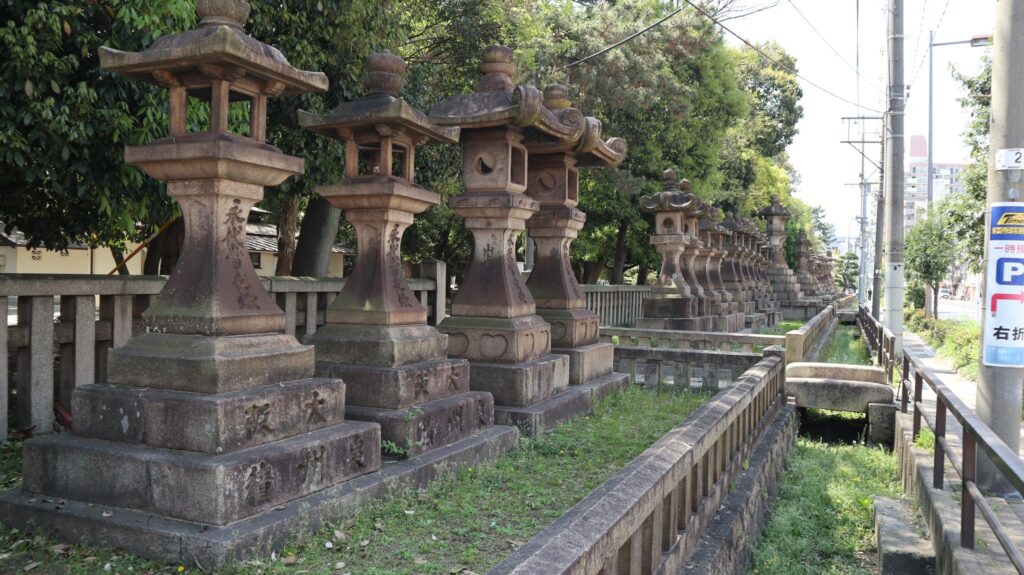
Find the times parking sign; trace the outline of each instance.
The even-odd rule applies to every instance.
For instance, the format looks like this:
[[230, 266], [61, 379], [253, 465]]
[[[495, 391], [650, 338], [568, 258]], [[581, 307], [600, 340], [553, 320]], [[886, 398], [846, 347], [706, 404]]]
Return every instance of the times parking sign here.
[[985, 300], [988, 312], [983, 331], [983, 363], [988, 366], [1005, 367], [1024, 367], [1024, 203], [994, 203], [992, 207], [991, 217], [989, 221]]

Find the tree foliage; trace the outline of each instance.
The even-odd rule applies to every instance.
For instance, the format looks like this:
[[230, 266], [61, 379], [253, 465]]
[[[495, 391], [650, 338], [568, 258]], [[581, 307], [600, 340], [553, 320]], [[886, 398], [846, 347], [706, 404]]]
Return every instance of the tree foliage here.
[[842, 254], [833, 270], [833, 279], [835, 284], [845, 291], [852, 288], [856, 288], [859, 272], [859, 258], [856, 252], [847, 252]]
[[917, 283], [932, 286], [936, 302], [940, 282], [948, 275], [950, 268], [955, 261], [957, 244], [955, 239], [949, 232], [947, 211], [941, 203], [912, 227], [906, 237], [905, 259], [907, 272], [911, 279]]
[[991, 116], [990, 108], [992, 64], [990, 56], [985, 56], [983, 70], [976, 76], [967, 76], [957, 72], [953, 74], [967, 92], [960, 100], [961, 106], [971, 111], [972, 120], [963, 134], [970, 151], [970, 161], [960, 173], [965, 191], [948, 196], [945, 205], [949, 234], [957, 239], [957, 250], [963, 260], [973, 272], [979, 272], [984, 258], [984, 224], [988, 168], [989, 147], [988, 140]]

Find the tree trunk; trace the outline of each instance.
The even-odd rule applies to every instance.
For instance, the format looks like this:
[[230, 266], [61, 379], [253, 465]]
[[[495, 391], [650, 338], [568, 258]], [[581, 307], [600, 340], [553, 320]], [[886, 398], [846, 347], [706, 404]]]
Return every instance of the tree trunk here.
[[184, 219], [179, 216], [164, 233], [161, 242], [161, 249], [159, 271], [160, 275], [170, 275], [177, 263], [184, 241]]
[[620, 226], [617, 235], [614, 262], [609, 280], [610, 284], [616, 285], [620, 285], [624, 283], [623, 278], [625, 268], [627, 253], [626, 237], [627, 237], [629, 221], [624, 218], [620, 220]]
[[147, 247], [145, 258], [143, 265], [143, 275], [155, 275], [159, 274], [163, 245], [167, 230], [158, 235], [150, 243]]
[[939, 319], [938, 312], [939, 288], [937, 283], [933, 288], [933, 316], [935, 319]]
[[593, 284], [597, 282], [605, 268], [605, 260], [601, 260], [594, 262], [584, 262], [584, 281], [581, 283], [588, 284]]
[[109, 249], [115, 262], [115, 264], [120, 266], [117, 271], [119, 275], [130, 275], [130, 271], [128, 269], [126, 265], [121, 265], [124, 261], [124, 256], [122, 251], [118, 248], [111, 246]]
[[646, 264], [642, 263], [638, 265], [637, 285], [647, 285], [647, 281], [648, 271]]
[[299, 198], [296, 194], [286, 193], [283, 199], [278, 217], [277, 229], [278, 233], [278, 256], [274, 275], [281, 276], [287, 276], [292, 274], [292, 267], [296, 249], [297, 213]]
[[302, 276], [323, 277], [327, 275], [331, 251], [334, 244], [338, 229], [341, 211], [331, 206], [324, 198], [317, 196], [309, 201], [305, 215], [303, 219], [291, 271], [293, 275]]

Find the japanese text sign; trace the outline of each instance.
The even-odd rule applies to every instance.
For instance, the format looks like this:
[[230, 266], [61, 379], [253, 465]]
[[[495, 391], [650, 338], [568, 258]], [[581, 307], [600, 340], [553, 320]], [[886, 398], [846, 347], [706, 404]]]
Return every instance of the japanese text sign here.
[[994, 203], [992, 209], [988, 232], [988, 243], [985, 297], [988, 312], [983, 330], [983, 363], [988, 366], [1024, 367], [1024, 203]]

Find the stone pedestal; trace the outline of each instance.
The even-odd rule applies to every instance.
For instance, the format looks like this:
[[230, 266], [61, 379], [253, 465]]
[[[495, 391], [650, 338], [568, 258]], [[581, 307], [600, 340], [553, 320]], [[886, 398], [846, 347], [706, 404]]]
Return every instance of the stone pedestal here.
[[348, 383], [348, 418], [380, 424], [383, 442], [392, 450], [413, 456], [466, 439], [486, 429], [494, 423], [494, 403], [491, 394], [470, 390], [469, 361], [448, 357], [449, 337], [426, 324], [426, 312], [408, 286], [402, 267], [401, 242], [405, 229], [414, 222], [414, 215], [440, 202], [440, 196], [415, 184], [414, 158], [417, 146], [432, 143], [456, 143], [458, 130], [436, 126], [398, 96], [404, 81], [405, 61], [387, 52], [368, 56], [364, 78], [367, 97], [342, 104], [326, 115], [300, 114], [300, 123], [307, 129], [346, 141], [346, 176], [342, 184], [318, 187], [316, 192], [341, 211], [356, 230], [358, 245], [356, 264], [340, 295], [326, 309], [327, 324], [306, 340], [317, 347], [317, 372], [320, 376], [342, 378]]
[[[494, 45], [486, 50], [480, 68], [484, 76], [472, 94], [449, 97], [431, 107], [430, 120], [438, 125], [460, 127], [465, 191], [449, 201], [449, 206], [463, 218], [475, 241], [472, 259], [459, 292], [452, 302], [452, 315], [439, 324], [438, 329], [448, 335], [448, 355], [470, 360], [470, 388], [491, 393], [495, 401], [495, 421], [517, 425], [525, 434], [539, 434], [559, 420], [586, 412], [588, 404], [568, 402], [564, 394], [569, 386], [569, 356], [552, 353], [552, 326], [537, 314], [536, 302], [522, 279], [516, 260], [516, 240], [526, 227], [525, 221], [537, 213], [541, 203], [525, 194], [528, 183], [528, 151], [523, 138], [528, 128], [574, 142], [582, 136], [586, 124], [581, 116], [559, 114], [547, 108], [540, 92], [530, 85], [516, 86], [511, 79], [515, 72], [510, 48]], [[572, 205], [552, 215], [541, 251], [565, 250], [583, 217]], [[537, 273], [560, 285], [553, 285], [554, 297], [573, 288], [546, 262]], [[590, 328], [588, 318], [568, 318], [566, 333]], [[568, 186], [568, 181], [544, 178], [550, 189]], [[563, 171], [572, 168], [571, 162], [562, 164]]]

